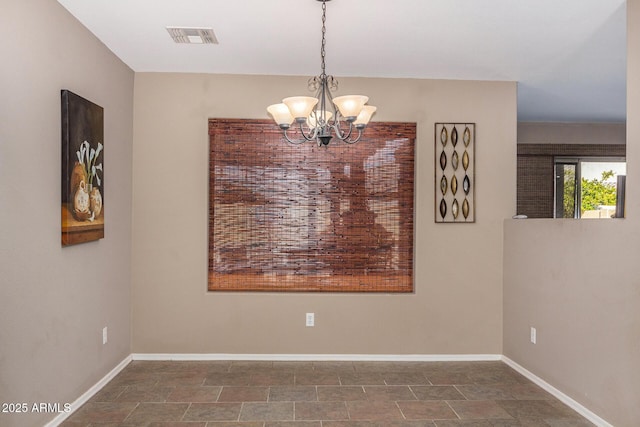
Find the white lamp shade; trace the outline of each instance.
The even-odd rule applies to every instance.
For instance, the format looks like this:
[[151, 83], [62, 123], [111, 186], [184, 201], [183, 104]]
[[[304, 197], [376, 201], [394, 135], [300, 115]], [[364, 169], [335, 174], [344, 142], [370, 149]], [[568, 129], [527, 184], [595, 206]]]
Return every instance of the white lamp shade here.
[[[320, 120], [322, 114], [322, 110], [314, 110], [309, 116], [307, 120], [307, 123], [310, 128], [315, 128]], [[333, 114], [332, 112], [328, 111], [324, 111], [324, 118], [325, 122], [322, 124], [325, 124], [332, 118]]]
[[315, 106], [318, 102], [318, 98], [298, 96], [296, 97], [290, 97], [283, 99], [283, 103], [287, 106], [289, 110], [291, 115], [296, 119], [304, 118], [306, 120], [312, 111]]
[[365, 105], [362, 109], [356, 120], [355, 119], [354, 125], [367, 125], [369, 122], [372, 116], [377, 109], [377, 107], [373, 106]]
[[352, 117], [357, 117], [360, 113], [364, 105], [368, 100], [368, 96], [354, 95], [347, 95], [334, 98], [333, 101], [336, 106], [339, 110], [342, 115], [347, 118]]
[[269, 112], [277, 124], [280, 125], [284, 124], [289, 125], [293, 122], [294, 119], [290, 112], [288, 107], [285, 104], [282, 103], [278, 104], [274, 104], [267, 107], [268, 114]]

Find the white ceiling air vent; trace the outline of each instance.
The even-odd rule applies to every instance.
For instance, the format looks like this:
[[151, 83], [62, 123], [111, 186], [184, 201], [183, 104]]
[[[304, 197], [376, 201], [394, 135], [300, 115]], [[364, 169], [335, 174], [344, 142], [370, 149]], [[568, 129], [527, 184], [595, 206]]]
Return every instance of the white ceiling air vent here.
[[166, 27], [173, 40], [177, 43], [200, 44], [218, 44], [218, 41], [214, 33], [212, 28], [203, 28], [181, 27]]

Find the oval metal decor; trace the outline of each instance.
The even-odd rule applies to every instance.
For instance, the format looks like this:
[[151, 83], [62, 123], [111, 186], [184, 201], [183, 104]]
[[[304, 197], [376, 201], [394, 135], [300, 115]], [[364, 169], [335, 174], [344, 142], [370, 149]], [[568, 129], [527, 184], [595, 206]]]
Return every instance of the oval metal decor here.
[[[458, 186], [457, 179], [457, 178], [454, 174], [451, 180], [451, 189], [453, 194], [456, 195], [457, 191], [457, 184]], [[444, 193], [443, 194], [444, 196]]]
[[448, 186], [448, 184], [446, 176], [443, 175], [441, 179], [440, 186], [441, 191], [443, 196], [446, 195]]
[[458, 133], [456, 128], [454, 125], [454, 127], [451, 134], [451, 140], [454, 147], [457, 145], [458, 139]]
[[466, 194], [468, 195], [469, 193], [471, 184], [468, 175], [465, 175], [463, 182], [463, 189], [465, 193]]
[[467, 199], [465, 198], [462, 205], [462, 212], [465, 219], [467, 219], [469, 215], [469, 204]]
[[446, 167], [447, 163], [447, 157], [444, 151], [442, 151], [440, 158], [440, 165], [442, 170], [444, 171]]
[[464, 154], [463, 152], [462, 163], [463, 167], [465, 171], [467, 171], [469, 164], [469, 156], [467, 151], [465, 150]]
[[447, 211], [447, 206], [445, 200], [441, 200], [439, 210], [440, 210], [440, 214], [443, 220], [446, 215]]
[[446, 127], [443, 126], [443, 127], [440, 134], [440, 140], [444, 148], [445, 145], [446, 146], [448, 138], [448, 132], [446, 128]]
[[454, 199], [452, 206], [452, 214], [455, 220], [457, 218], [459, 214], [459, 205], [457, 199]]
[[454, 170], [457, 170], [459, 165], [459, 156], [457, 152], [455, 150], [453, 154], [452, 153], [451, 164]]
[[465, 127], [465, 129], [463, 133], [463, 140], [465, 147], [468, 147], [470, 143], [471, 139], [471, 133], [469, 128], [467, 127]]

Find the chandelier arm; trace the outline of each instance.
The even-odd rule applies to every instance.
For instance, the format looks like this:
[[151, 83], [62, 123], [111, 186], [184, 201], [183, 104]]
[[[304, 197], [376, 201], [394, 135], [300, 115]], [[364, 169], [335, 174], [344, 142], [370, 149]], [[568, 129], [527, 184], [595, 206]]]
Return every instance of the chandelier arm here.
[[351, 140], [348, 139], [348, 137], [342, 140], [344, 142], [348, 144], [354, 144], [361, 140], [362, 133], [362, 129], [358, 129], [358, 135], [355, 139]]
[[317, 131], [318, 127], [311, 129], [310, 127], [308, 135], [305, 133], [302, 120], [299, 123], [299, 128], [300, 132], [306, 141], [310, 141], [315, 140], [318, 132]]
[[290, 144], [299, 145], [307, 142], [313, 140], [306, 138], [306, 137], [303, 132], [304, 139], [296, 140], [292, 140], [289, 136], [287, 132], [287, 129], [284, 129], [283, 132], [285, 138]]
[[334, 123], [332, 126], [335, 132], [338, 139], [346, 142], [351, 135], [352, 134], [353, 126], [353, 122], [348, 122], [349, 126], [348, 130], [343, 131], [340, 127], [340, 123], [339, 116], [338, 118]]

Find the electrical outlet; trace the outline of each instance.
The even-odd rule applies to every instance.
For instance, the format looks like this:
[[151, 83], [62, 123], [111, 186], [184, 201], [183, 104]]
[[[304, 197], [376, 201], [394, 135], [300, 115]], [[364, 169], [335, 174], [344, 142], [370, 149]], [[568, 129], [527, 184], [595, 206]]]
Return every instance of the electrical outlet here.
[[530, 329], [530, 340], [532, 344], [536, 344], [537, 340], [537, 333], [536, 328], [532, 327]]
[[306, 326], [309, 327], [313, 327], [315, 324], [315, 318], [314, 313], [306, 313]]
[[108, 330], [106, 326], [105, 326], [102, 331], [102, 339], [103, 345], [107, 343], [108, 341]]

